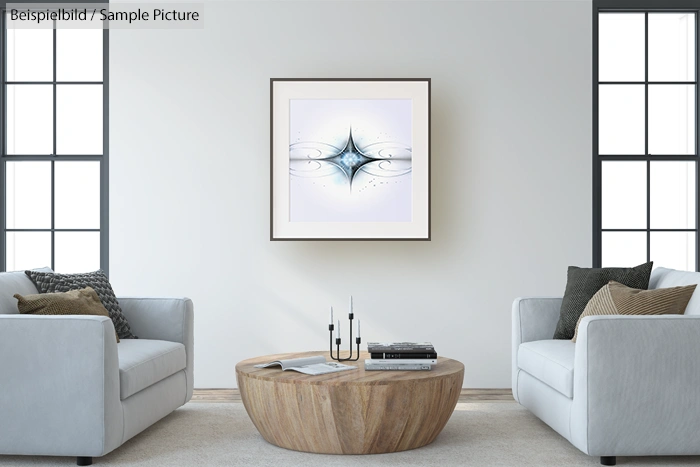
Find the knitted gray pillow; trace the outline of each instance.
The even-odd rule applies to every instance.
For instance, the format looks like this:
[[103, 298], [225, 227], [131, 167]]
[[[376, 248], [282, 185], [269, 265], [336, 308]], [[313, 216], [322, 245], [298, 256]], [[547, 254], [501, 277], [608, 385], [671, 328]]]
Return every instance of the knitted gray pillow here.
[[101, 270], [89, 273], [75, 274], [62, 274], [41, 272], [32, 270], [28, 270], [24, 272], [35, 284], [40, 293], [66, 292], [87, 287], [94, 289], [103, 305], [106, 308], [113, 323], [117, 334], [120, 339], [133, 339], [137, 337], [132, 334], [130, 327], [122, 311], [112, 288], [106, 276]]
[[580, 268], [572, 266], [568, 267], [567, 283], [560, 311], [560, 316], [553, 339], [572, 339], [579, 319], [590, 299], [604, 286], [611, 280], [632, 288], [646, 290], [648, 288], [653, 262], [649, 262], [632, 268]]

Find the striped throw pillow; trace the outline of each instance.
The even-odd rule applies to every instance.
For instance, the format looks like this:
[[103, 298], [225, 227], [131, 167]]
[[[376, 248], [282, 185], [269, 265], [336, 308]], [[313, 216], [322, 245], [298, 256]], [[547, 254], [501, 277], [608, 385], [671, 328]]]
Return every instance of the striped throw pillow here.
[[645, 290], [631, 288], [611, 280], [592, 297], [586, 306], [576, 325], [576, 329], [572, 341], [576, 342], [579, 326], [583, 318], [587, 316], [608, 315], [650, 315], [683, 314], [689, 301], [693, 294], [697, 284], [669, 288]]

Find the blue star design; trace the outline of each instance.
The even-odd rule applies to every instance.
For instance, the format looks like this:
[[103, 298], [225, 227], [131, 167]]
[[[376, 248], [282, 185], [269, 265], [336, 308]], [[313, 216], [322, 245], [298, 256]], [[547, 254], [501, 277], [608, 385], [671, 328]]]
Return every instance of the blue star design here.
[[324, 160], [338, 168], [344, 173], [348, 180], [351, 189], [355, 175], [361, 170], [363, 166], [380, 159], [373, 158], [363, 154], [354, 141], [352, 133], [352, 128], [350, 128], [348, 139], [343, 149], [338, 153]]

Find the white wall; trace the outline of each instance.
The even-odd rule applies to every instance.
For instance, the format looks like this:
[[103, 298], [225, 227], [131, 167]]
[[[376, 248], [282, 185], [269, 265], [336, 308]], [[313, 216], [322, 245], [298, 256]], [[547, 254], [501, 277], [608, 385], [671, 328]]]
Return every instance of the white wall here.
[[[239, 1], [207, 4], [205, 30], [111, 30], [110, 71], [110, 208], [111, 278], [118, 295], [190, 296], [195, 302], [196, 387], [235, 387], [235, 362], [257, 355], [327, 348], [327, 307], [344, 310], [350, 293], [354, 294], [356, 314], [363, 322], [363, 340], [431, 340], [440, 354], [465, 362], [465, 387], [510, 387], [510, 304], [517, 295], [562, 295], [568, 265], [591, 265], [591, 7], [589, 2], [488, 2]], [[269, 81], [271, 77], [432, 77], [432, 242], [269, 242]]]

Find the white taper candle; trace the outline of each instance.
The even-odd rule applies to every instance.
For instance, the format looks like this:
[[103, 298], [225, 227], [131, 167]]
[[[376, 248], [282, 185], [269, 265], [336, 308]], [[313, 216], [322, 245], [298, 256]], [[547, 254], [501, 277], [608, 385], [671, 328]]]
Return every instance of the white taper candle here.
[[339, 339], [340, 337], [340, 320], [338, 320], [337, 323], [336, 334], [336, 338]]
[[357, 337], [359, 338], [361, 337], [360, 328], [360, 321], [358, 318], [357, 329]]
[[353, 313], [353, 300], [352, 295], [350, 295], [349, 308], [349, 313]]
[[331, 305], [330, 310], [330, 319], [329, 324], [333, 325], [333, 308]]

